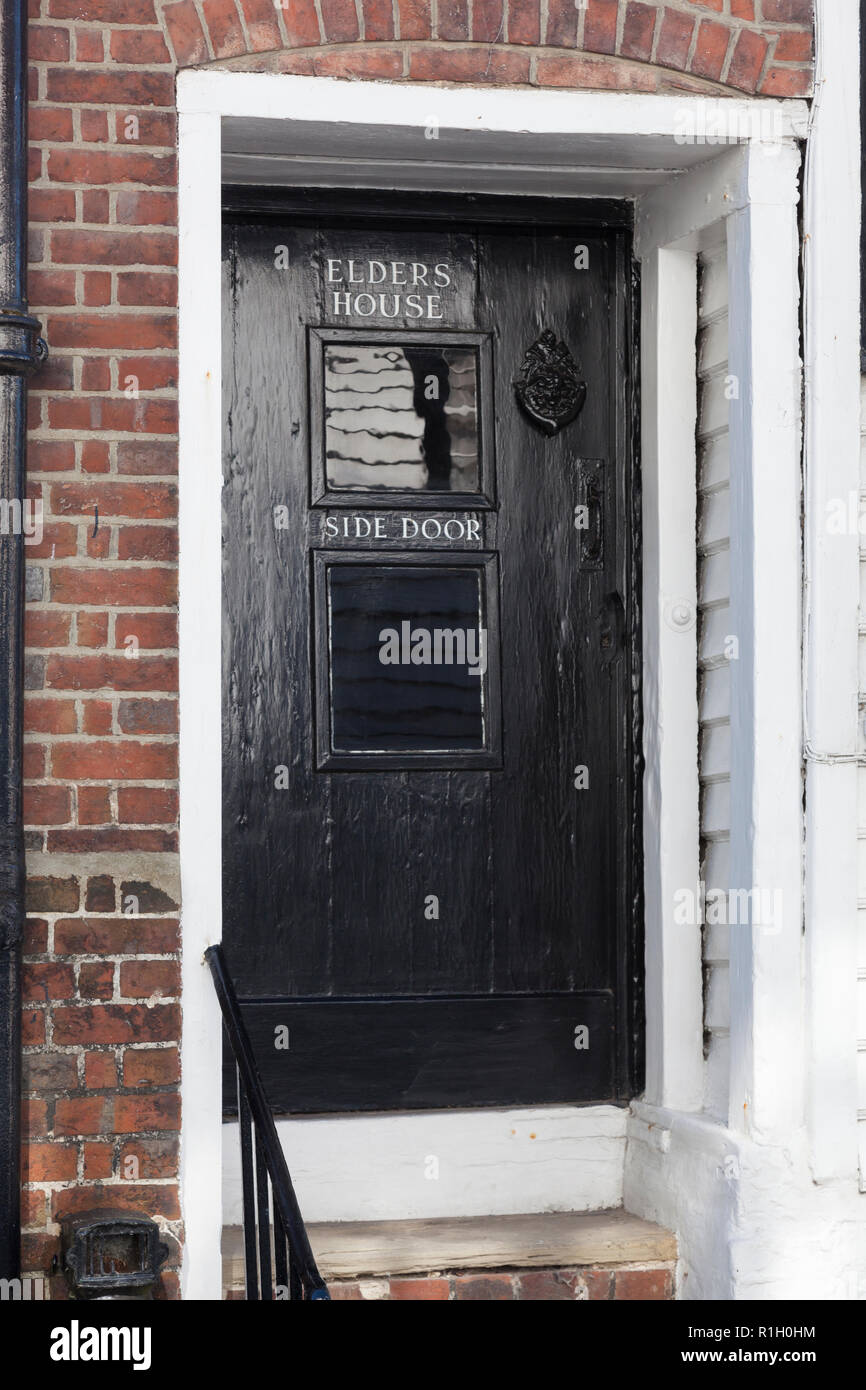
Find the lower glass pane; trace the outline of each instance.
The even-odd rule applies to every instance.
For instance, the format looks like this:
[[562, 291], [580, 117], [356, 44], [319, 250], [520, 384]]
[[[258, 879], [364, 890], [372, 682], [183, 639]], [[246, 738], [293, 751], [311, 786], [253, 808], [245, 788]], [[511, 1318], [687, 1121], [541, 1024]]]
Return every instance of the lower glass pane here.
[[488, 658], [487, 633], [483, 626], [483, 571], [478, 567], [436, 568], [339, 564], [328, 568], [328, 638], [329, 644], [331, 748], [334, 753], [375, 753], [471, 751], [486, 748], [485, 679]]

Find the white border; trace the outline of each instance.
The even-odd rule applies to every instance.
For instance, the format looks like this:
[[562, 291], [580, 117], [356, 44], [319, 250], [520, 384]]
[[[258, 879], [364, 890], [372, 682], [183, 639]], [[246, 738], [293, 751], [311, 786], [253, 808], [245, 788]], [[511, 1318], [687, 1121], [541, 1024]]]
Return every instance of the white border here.
[[[434, 109], [442, 127], [451, 131], [525, 133], [539, 138], [539, 166], [544, 165], [544, 136], [585, 136], [601, 140], [611, 137], [664, 137], [681, 144], [685, 128], [704, 129], [708, 97], [685, 95], [649, 95], [613, 92], [473, 88], [469, 87], [432, 88], [422, 85], [355, 82], [262, 73], [190, 70], [180, 72], [177, 81], [178, 108], [182, 113], [253, 119], [285, 120], [332, 129], [332, 152], [338, 154], [339, 125], [425, 128]], [[732, 132], [769, 133], [774, 141], [803, 137], [807, 131], [808, 103], [796, 100], [776, 100], [727, 97], [713, 102]]]
[[184, 1297], [221, 1299], [221, 1015], [202, 952], [221, 938], [221, 755], [218, 744], [221, 721], [221, 492], [222, 488], [221, 353], [221, 228], [220, 125], [218, 116], [179, 114], [180, 179], [179, 184], [179, 524], [181, 540], [179, 562], [180, 855], [182, 906], [182, 1116], [180, 1177], [185, 1238], [182, 1277]]
[[807, 753], [805, 926], [808, 1032], [808, 1111], [813, 1171], [817, 1180], [848, 1177], [857, 1169], [857, 1020], [858, 910], [857, 825], [859, 558], [860, 536], [827, 535], [827, 503], [860, 493], [860, 304], [856, 290], [860, 271], [860, 73], [857, 4], [820, 0], [817, 12], [818, 62], [816, 106], [808, 156], [805, 198], [805, 489], [804, 741]]
[[[220, 1025], [201, 952], [220, 935], [220, 480], [221, 476], [219, 182], [220, 118], [262, 117], [284, 122], [290, 149], [292, 123], [318, 123], [324, 145], [338, 152], [341, 123], [423, 128], [434, 104], [439, 121], [460, 138], [462, 153], [487, 156], [482, 136], [491, 131], [530, 133], [538, 138], [538, 169], [545, 166], [545, 138], [573, 138], [576, 167], [601, 151], [616, 166], [618, 152], [628, 149], [632, 168], [645, 136], [648, 168], [659, 169], [659, 138], [675, 145], [686, 122], [700, 127], [703, 98], [522, 91], [431, 90], [379, 84], [361, 84], [263, 74], [188, 71], [178, 77], [180, 176], [180, 519], [181, 859], [184, 947], [183, 1117], [181, 1186], [186, 1235], [183, 1284], [185, 1297], [220, 1297]], [[694, 941], [684, 951], [670, 924], [669, 891], [697, 862], [695, 635], [662, 628], [669, 598], [694, 602], [694, 434], [688, 439], [694, 399], [694, 358], [679, 340], [694, 282], [694, 269], [682, 258], [687, 236], [724, 196], [731, 174], [738, 194], [727, 206], [733, 211], [750, 191], [735, 152], [710, 149], [712, 194], [698, 213], [701, 170], [681, 176], [650, 203], [640, 236], [652, 288], [645, 326], [644, 478], [649, 494], [645, 543], [645, 611], [659, 644], [646, 655], [656, 666], [647, 672], [647, 781], [655, 814], [647, 838], [648, 1071], [652, 1099], [694, 1110], [699, 1106], [700, 961]], [[800, 102], [772, 103], [780, 144], [804, 129], [807, 108]], [[725, 104], [735, 130], [759, 127], [768, 103], [731, 100]], [[682, 501], [669, 512], [675, 478], [686, 488]]]

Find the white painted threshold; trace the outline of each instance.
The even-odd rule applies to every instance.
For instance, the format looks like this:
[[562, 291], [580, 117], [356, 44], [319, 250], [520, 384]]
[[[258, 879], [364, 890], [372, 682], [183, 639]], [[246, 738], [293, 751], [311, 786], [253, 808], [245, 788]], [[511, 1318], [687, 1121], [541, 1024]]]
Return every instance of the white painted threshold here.
[[[277, 1129], [307, 1224], [506, 1217], [532, 1212], [586, 1212], [613, 1209], [622, 1205], [627, 1113], [621, 1106], [559, 1106], [453, 1111], [277, 1118]], [[237, 1123], [223, 1124], [223, 1225], [230, 1226], [242, 1222], [240, 1147]]]

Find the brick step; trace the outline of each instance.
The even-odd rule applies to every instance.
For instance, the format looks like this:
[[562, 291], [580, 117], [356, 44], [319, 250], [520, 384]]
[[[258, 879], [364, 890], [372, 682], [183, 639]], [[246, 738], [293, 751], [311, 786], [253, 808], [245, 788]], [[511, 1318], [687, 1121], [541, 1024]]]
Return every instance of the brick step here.
[[[670, 1300], [675, 1296], [676, 1238], [671, 1232], [618, 1209], [586, 1213], [560, 1213], [399, 1221], [311, 1224], [308, 1229], [314, 1254], [334, 1300], [398, 1300], [402, 1301], [471, 1300]], [[226, 1298], [243, 1298], [244, 1282], [242, 1228], [223, 1228], [223, 1279]]]

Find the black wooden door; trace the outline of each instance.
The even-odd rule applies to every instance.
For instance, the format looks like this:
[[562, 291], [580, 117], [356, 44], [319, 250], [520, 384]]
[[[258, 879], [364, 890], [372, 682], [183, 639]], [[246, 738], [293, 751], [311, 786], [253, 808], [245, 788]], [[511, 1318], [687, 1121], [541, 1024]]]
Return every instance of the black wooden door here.
[[236, 211], [226, 222], [224, 581], [223, 941], [269, 1094], [278, 1112], [341, 1111], [622, 1099], [632, 1092], [639, 1045], [636, 840], [636, 551], [628, 233], [600, 217], [485, 206], [375, 209], [311, 202], [280, 215]]

